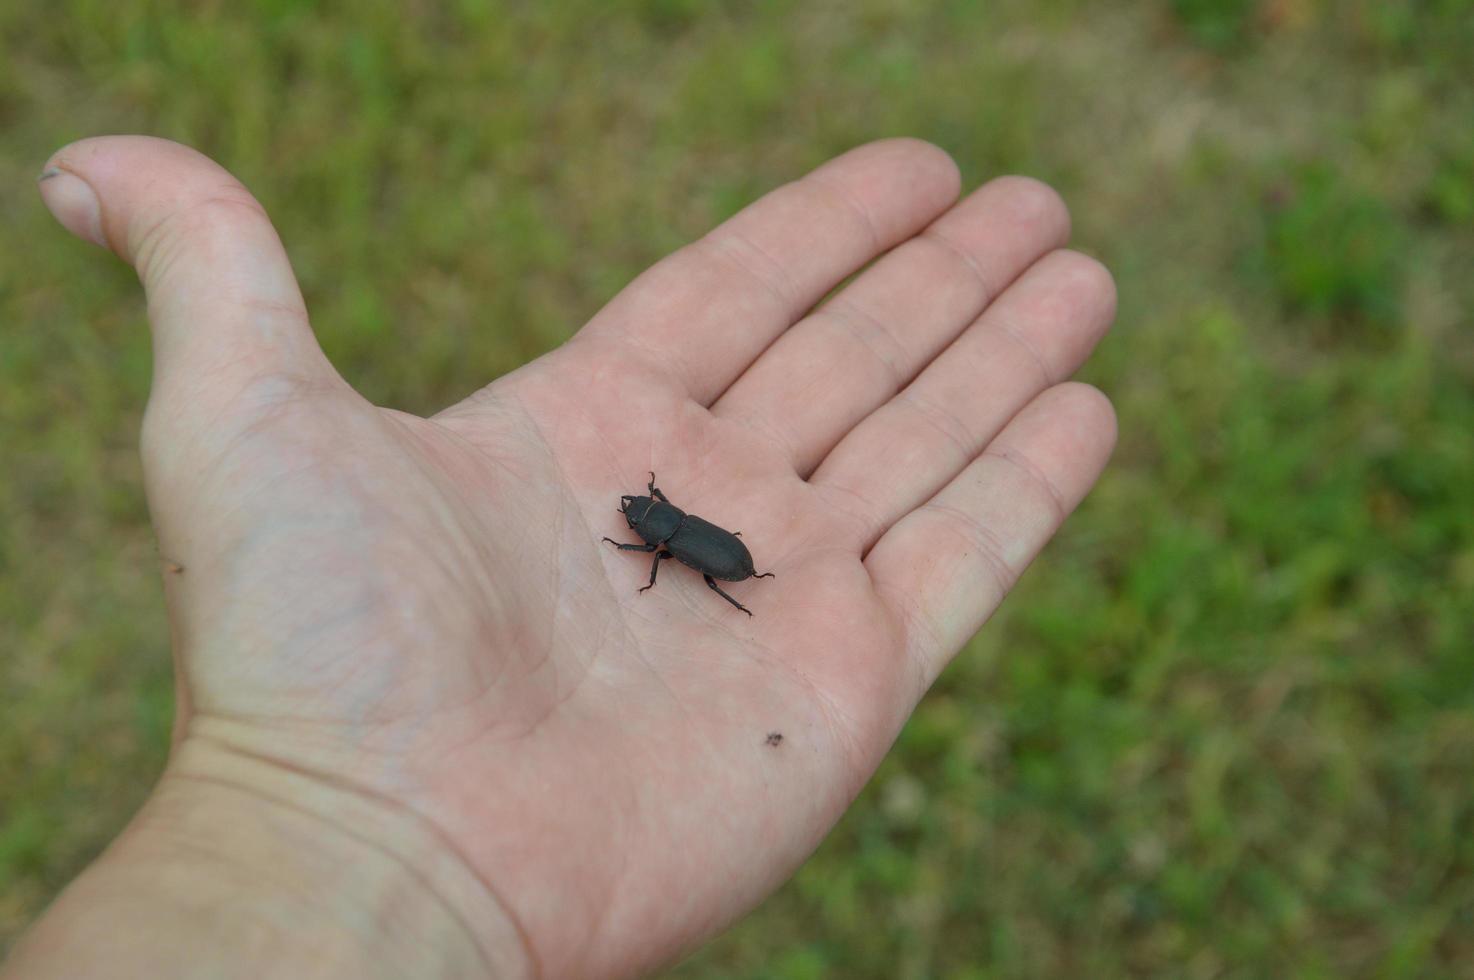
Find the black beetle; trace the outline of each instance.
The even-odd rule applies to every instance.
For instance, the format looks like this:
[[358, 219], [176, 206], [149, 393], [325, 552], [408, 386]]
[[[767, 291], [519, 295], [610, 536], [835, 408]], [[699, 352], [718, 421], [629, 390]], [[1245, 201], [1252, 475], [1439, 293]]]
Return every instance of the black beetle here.
[[675, 507], [655, 485], [653, 471], [647, 488], [648, 496], [623, 495], [619, 509], [631, 527], [647, 544], [622, 544], [609, 537], [602, 538], [622, 550], [655, 552], [648, 585], [637, 591], [642, 592], [654, 587], [660, 561], [673, 557], [703, 574], [706, 584], [735, 607], [751, 616], [752, 612], [718, 587], [715, 580], [740, 581], [752, 577], [775, 577], [774, 573], [756, 573], [750, 552], [738, 538], [739, 532], [731, 532]]

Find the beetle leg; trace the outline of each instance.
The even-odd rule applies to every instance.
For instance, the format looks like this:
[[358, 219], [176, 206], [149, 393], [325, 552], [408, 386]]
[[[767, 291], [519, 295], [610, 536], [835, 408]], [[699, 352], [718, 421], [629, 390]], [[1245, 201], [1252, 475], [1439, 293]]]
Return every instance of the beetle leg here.
[[655, 474], [651, 471], [647, 490], [651, 496], [663, 502], [670, 503], [665, 496], [654, 484]]
[[605, 536], [602, 540], [614, 544], [620, 550], [627, 550], [645, 552], [654, 552], [660, 545], [648, 544], [625, 544], [618, 542], [613, 539]]
[[770, 572], [768, 573], [755, 573], [750, 577], [755, 578], [776, 577], [775, 573]]
[[641, 593], [651, 588], [655, 585], [657, 575], [660, 561], [674, 556], [670, 551], [661, 551], [656, 554], [652, 564], [649, 584], [636, 591]]
[[721, 589], [711, 575], [708, 574], [703, 576], [708, 586], [719, 595], [731, 604], [751, 617], [753, 613]]

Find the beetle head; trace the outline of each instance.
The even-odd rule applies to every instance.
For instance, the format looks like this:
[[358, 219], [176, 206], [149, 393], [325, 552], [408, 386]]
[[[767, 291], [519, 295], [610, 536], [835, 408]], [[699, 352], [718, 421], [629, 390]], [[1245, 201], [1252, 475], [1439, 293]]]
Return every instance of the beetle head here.
[[654, 503], [653, 498], [648, 496], [624, 495], [621, 499], [620, 511], [625, 515], [629, 527], [634, 528], [645, 518]]

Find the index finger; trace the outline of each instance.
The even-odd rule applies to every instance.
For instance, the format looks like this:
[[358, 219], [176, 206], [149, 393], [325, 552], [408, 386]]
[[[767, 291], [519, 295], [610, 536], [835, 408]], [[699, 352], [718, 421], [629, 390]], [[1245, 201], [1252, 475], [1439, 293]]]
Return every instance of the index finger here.
[[922, 230], [957, 199], [960, 183], [959, 170], [947, 154], [933, 145], [914, 139], [889, 139], [865, 145], [829, 161], [806, 176], [774, 190], [698, 240], [682, 248], [637, 278], [579, 333], [575, 344], [634, 345], [700, 404], [710, 404], [782, 333], [841, 281], [879, 255]]

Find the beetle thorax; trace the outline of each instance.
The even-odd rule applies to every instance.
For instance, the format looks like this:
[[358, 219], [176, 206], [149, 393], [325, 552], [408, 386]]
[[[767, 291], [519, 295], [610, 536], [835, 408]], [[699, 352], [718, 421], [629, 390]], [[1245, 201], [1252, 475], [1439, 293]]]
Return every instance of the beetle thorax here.
[[647, 542], [654, 544], [668, 540], [680, 526], [685, 516], [684, 512], [671, 504], [647, 497], [634, 497], [625, 509], [628, 524]]

